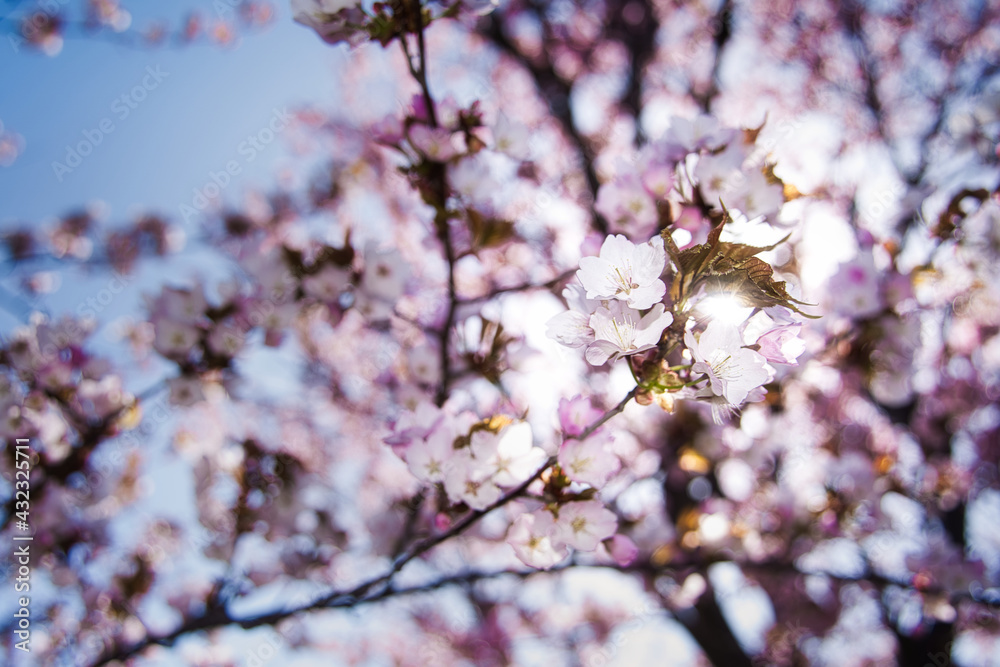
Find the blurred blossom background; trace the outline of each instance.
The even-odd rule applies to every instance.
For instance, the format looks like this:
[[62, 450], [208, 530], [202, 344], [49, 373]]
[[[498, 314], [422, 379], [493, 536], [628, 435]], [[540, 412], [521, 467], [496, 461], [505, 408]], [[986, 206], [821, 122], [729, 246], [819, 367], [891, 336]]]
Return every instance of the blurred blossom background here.
[[[92, 0], [0, 1], [0, 450], [4, 587], [0, 588], [0, 646], [9, 665], [645, 665], [895, 665], [999, 665], [1000, 645], [1000, 168], [1000, 4], [993, 2], [531, 0], [353, 3], [346, 0], [136, 2]], [[17, 495], [20, 465], [19, 438], [30, 442], [30, 499]], [[30, 533], [29, 579], [12, 554]]]

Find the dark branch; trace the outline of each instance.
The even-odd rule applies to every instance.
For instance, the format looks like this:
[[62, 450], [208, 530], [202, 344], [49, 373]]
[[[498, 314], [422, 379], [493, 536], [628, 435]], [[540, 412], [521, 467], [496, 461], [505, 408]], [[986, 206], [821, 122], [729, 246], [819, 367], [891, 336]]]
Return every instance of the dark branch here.
[[720, 92], [719, 83], [719, 77], [724, 50], [733, 35], [733, 5], [732, 0], [724, 0], [714, 20], [713, 35], [713, 61], [707, 89], [699, 93], [692, 91], [692, 95], [705, 114], [710, 113], [713, 102]]
[[[577, 129], [570, 104], [571, 83], [564, 80], [556, 73], [552, 64], [544, 54], [536, 62], [525, 54], [507, 37], [500, 19], [494, 12], [479, 30], [480, 34], [491, 42], [502, 52], [526, 69], [531, 75], [542, 97], [546, 100], [553, 115], [560, 123], [565, 133], [579, 153], [592, 202], [596, 200], [600, 183], [593, 162], [594, 151], [590, 143]], [[594, 210], [592, 216], [592, 226], [602, 234], [608, 234], [608, 222]], [[544, 21], [544, 17], [539, 16], [539, 21]]]

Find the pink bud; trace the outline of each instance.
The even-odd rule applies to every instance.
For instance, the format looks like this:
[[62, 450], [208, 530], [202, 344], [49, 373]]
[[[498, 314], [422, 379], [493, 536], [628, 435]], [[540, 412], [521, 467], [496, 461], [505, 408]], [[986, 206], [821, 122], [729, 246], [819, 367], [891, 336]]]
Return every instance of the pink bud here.
[[604, 542], [615, 562], [621, 567], [627, 567], [634, 562], [638, 554], [638, 547], [628, 536], [617, 534], [608, 540]]
[[403, 125], [400, 119], [393, 115], [389, 115], [372, 125], [371, 130], [376, 140], [382, 143], [393, 145], [398, 143], [404, 137], [404, 130]]
[[425, 122], [429, 120], [424, 96], [420, 93], [414, 95], [412, 99], [413, 117], [418, 120]]
[[769, 362], [793, 365], [797, 365], [797, 358], [805, 351], [805, 342], [797, 336], [801, 324], [790, 324], [777, 327], [760, 336], [757, 342], [760, 354], [766, 358]]
[[605, 236], [597, 233], [590, 233], [585, 238], [581, 246], [581, 256], [599, 256], [601, 246], [605, 239]]
[[452, 520], [447, 514], [443, 513], [439, 513], [435, 516], [434, 521], [435, 529], [440, 532], [442, 532], [450, 528], [452, 524]]
[[265, 341], [264, 339], [265, 346], [274, 348], [279, 347], [284, 339], [284, 332], [279, 329], [268, 329], [265, 333]]
[[589, 399], [582, 396], [578, 396], [571, 399], [561, 399], [558, 408], [558, 415], [561, 429], [568, 435], [580, 435], [591, 424], [595, 422], [603, 415], [602, 411], [594, 408]]

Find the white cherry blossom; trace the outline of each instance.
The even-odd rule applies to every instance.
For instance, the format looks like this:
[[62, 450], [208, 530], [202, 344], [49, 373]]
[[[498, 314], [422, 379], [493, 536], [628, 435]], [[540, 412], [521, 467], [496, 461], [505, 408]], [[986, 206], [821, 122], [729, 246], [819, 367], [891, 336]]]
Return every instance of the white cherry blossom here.
[[580, 269], [577, 273], [589, 299], [615, 299], [625, 302], [629, 307], [641, 310], [646, 309], [662, 299], [666, 289], [660, 277], [664, 269], [666, 258], [662, 237], [656, 236], [645, 244], [635, 245], [623, 235], [608, 236], [603, 243], [598, 257], [583, 257], [580, 262]]
[[154, 348], [162, 354], [169, 356], [186, 355], [198, 342], [200, 338], [199, 330], [190, 325], [177, 322], [167, 318], [160, 318], [155, 321], [155, 331]]
[[395, 302], [403, 295], [409, 274], [408, 267], [398, 250], [391, 248], [377, 251], [372, 243], [367, 250], [365, 256], [365, 265], [361, 281], [361, 287], [368, 293], [373, 296], [389, 302]]
[[601, 305], [601, 301], [587, 299], [583, 288], [576, 284], [570, 284], [563, 291], [563, 295], [569, 305], [569, 309], [551, 318], [547, 323], [547, 335], [564, 346], [576, 348], [586, 346], [594, 340], [594, 332], [590, 324], [590, 318], [593, 312]]
[[531, 150], [530, 132], [526, 126], [512, 121], [503, 114], [499, 114], [493, 128], [494, 146], [497, 151], [504, 153], [517, 160], [525, 160], [530, 156]]
[[766, 383], [771, 375], [766, 366], [766, 359], [758, 353], [743, 347], [742, 337], [736, 327], [714, 319], [697, 339], [691, 330], [685, 334], [685, 341], [695, 359], [691, 369], [695, 373], [705, 373], [708, 377], [712, 392], [717, 396], [722, 396], [732, 405], [739, 406], [746, 400], [750, 391]]
[[438, 429], [432, 433], [425, 439], [413, 441], [405, 450], [405, 460], [414, 476], [424, 482], [435, 483], [444, 481], [447, 468], [454, 453], [453, 443], [454, 439], [448, 429]]
[[595, 340], [588, 345], [585, 355], [588, 362], [596, 366], [606, 363], [609, 359], [614, 361], [621, 357], [643, 352], [656, 346], [664, 329], [672, 323], [673, 317], [661, 303], [656, 304], [645, 316], [619, 301], [610, 301], [606, 307], [601, 307], [590, 317], [590, 325], [594, 332]]
[[245, 341], [245, 333], [233, 325], [224, 323], [213, 328], [208, 337], [208, 346], [215, 354], [226, 357], [233, 357], [243, 348]]

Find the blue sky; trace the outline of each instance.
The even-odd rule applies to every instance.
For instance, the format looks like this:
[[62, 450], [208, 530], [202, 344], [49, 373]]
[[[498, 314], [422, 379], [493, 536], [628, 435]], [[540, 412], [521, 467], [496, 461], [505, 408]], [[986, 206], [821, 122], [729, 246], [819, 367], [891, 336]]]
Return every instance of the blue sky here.
[[[0, 1], [0, 119], [6, 131], [22, 135], [25, 149], [11, 166], [0, 168], [0, 233], [16, 227], [51, 227], [57, 217], [100, 202], [108, 209], [106, 223], [117, 227], [142, 212], [161, 214], [181, 224], [180, 204], [191, 204], [193, 192], [210, 182], [210, 172], [224, 172], [227, 162], [236, 161], [240, 169], [224, 191], [223, 199], [236, 203], [247, 189], [270, 189], [280, 169], [298, 167], [281, 134], [261, 151], [248, 149], [247, 138], [269, 128], [277, 112], [308, 106], [336, 108], [335, 70], [347, 63], [347, 47], [329, 47], [312, 31], [292, 22], [287, 2], [277, 2], [277, 15], [268, 27], [240, 31], [242, 37], [230, 48], [204, 43], [175, 47], [129, 47], [98, 36], [69, 36], [58, 56], [50, 57], [11, 42], [11, 7], [15, 17], [35, 5]], [[184, 284], [196, 277], [217, 278], [234, 273], [233, 266], [205, 247], [191, 241], [179, 256], [142, 263], [136, 273], [126, 278], [126, 289], [98, 314], [99, 329], [89, 343], [90, 349], [121, 364], [129, 391], [141, 391], [176, 373], [162, 362], [135, 364], [114, 334], [113, 323], [123, 317], [143, 315], [142, 293], [155, 293], [161, 284]], [[167, 449], [175, 418], [162, 392], [147, 403], [150, 416], [158, 409], [169, 417], [164, 424], [153, 419], [140, 438], [149, 467], [147, 495], [122, 521], [122, 547], [134, 540], [147, 516], [170, 516], [188, 525], [196, 525], [193, 492], [176, 456]], [[77, 313], [81, 305], [107, 287], [110, 277], [106, 271], [85, 272], [52, 260], [30, 268], [58, 270], [63, 279], [58, 291], [41, 300], [12, 302], [6, 293], [0, 299], [0, 335], [25, 322], [29, 305], [56, 315]], [[202, 0], [195, 2], [125, 3], [138, 30], [162, 19], [177, 31], [189, 11], [199, 10], [209, 21], [217, 19], [219, 3]], [[297, 367], [287, 358], [293, 350], [268, 350], [245, 361], [255, 368], [282, 368], [292, 377]], [[70, 172], [55, 173], [53, 162], [67, 163], [67, 146], [75, 148], [82, 142], [97, 144]], [[6, 263], [0, 274], [0, 287], [9, 293], [18, 282]], [[62, 0], [71, 17], [82, 12], [83, 0]], [[189, 238], [197, 236], [196, 220], [184, 226]]]
[[[221, 198], [235, 204], [248, 189], [271, 189], [280, 170], [290, 167], [300, 175], [310, 167], [288, 151], [288, 136], [280, 133], [258, 152], [246, 139], [265, 132], [284, 111], [309, 106], [333, 109], [338, 99], [334, 73], [349, 61], [347, 47], [325, 45], [313, 31], [293, 22], [288, 4], [279, 0], [272, 23], [258, 28], [239, 27], [237, 42], [223, 47], [202, 39], [194, 44], [175, 46], [127, 46], [112, 33], [86, 35], [80, 28], [69, 28], [61, 53], [52, 58], [28, 47], [16, 38], [17, 18], [40, 5], [0, 0], [0, 118], [5, 130], [23, 136], [24, 148], [12, 166], [0, 167], [0, 233], [18, 227], [52, 228], [57, 217], [97, 204], [107, 213], [103, 224], [119, 226], [144, 213], [157, 213], [183, 226], [189, 242], [181, 254], [141, 267], [124, 294], [99, 315], [102, 327], [116, 318], [143, 312], [140, 293], [157, 291], [160, 283], [184, 284], [195, 278], [232, 276], [232, 268], [195, 242], [202, 216], [182, 217], [181, 205], [191, 205], [197, 190], [202, 190], [234, 160], [240, 173], [230, 178]], [[32, 307], [54, 315], [76, 312], [82, 302], [103, 288], [109, 277], [74, 270], [54, 260], [32, 264], [31, 270], [57, 270], [62, 286], [42, 299], [14, 298], [19, 278], [6, 263], [0, 272], [0, 333], [25, 323]], [[134, 31], [141, 31], [161, 21], [177, 34], [190, 12], [199, 12], [206, 23], [237, 19], [230, 0], [200, 0], [171, 3], [126, 2]], [[82, 19], [84, 0], [47, 0], [58, 5], [71, 22]], [[67, 153], [91, 147], [76, 163]], [[116, 346], [112, 336], [103, 335], [98, 341]]]
[[[16, 223], [36, 223], [98, 200], [110, 206], [110, 222], [122, 221], [134, 210], [156, 211], [176, 217], [179, 205], [192, 199], [194, 190], [208, 183], [209, 172], [223, 170], [228, 160], [238, 159], [243, 169], [227, 189], [227, 198], [236, 197], [246, 186], [267, 186], [285, 155], [280, 141], [270, 145], [250, 162], [239, 150], [242, 141], [267, 126], [276, 109], [312, 103], [330, 104], [337, 101], [331, 71], [346, 58], [345, 47], [332, 48], [321, 42], [313, 32], [292, 22], [287, 3], [278, 3], [276, 21], [261, 29], [241, 30], [242, 38], [233, 46], [199, 45], [131, 48], [97, 36], [69, 36], [59, 56], [49, 57], [24, 47], [17, 49], [10, 36], [11, 20], [0, 23], [0, 120], [8, 131], [18, 132], [25, 140], [24, 151], [12, 166], [0, 169], [0, 225], [5, 229]], [[197, 10], [213, 21], [224, 4], [203, 0], [196, 2], [125, 4], [133, 15], [133, 25], [140, 30], [156, 19], [166, 20], [176, 31], [189, 10]], [[101, 140], [73, 171], [57, 174], [52, 162], [67, 163], [67, 147], [90, 141], [88, 137]], [[65, 5], [72, 16], [84, 4], [74, 0]], [[25, 2], [15, 15], [31, 4]]]

